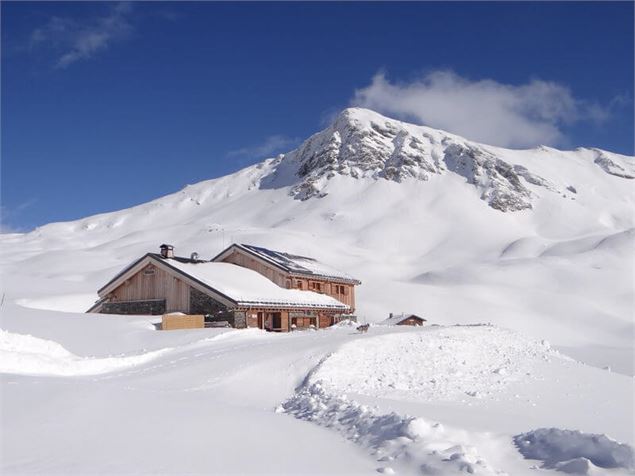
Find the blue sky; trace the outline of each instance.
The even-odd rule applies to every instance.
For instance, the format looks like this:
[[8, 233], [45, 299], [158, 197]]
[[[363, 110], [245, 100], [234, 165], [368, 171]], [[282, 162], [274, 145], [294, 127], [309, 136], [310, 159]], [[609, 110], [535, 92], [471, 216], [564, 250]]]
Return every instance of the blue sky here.
[[188, 184], [229, 173], [290, 148], [324, 126], [336, 111], [353, 104], [375, 109], [387, 115], [448, 130], [479, 141], [513, 147], [526, 147], [543, 143], [560, 147], [593, 146], [633, 155], [633, 2], [440, 3], [110, 3], [2, 2], [2, 230], [27, 230], [39, 225], [127, 207], [176, 191]]

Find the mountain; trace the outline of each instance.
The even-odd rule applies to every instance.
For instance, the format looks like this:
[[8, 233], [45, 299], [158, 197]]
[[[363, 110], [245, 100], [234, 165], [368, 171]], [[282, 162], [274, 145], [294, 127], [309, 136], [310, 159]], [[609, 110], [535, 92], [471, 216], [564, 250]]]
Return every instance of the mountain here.
[[[563, 190], [553, 182], [533, 172], [525, 166], [504, 158], [510, 151], [481, 145], [441, 131], [388, 119], [372, 111], [355, 108], [343, 110], [329, 128], [311, 137], [296, 150], [279, 158], [275, 165], [275, 170], [265, 183], [291, 186], [291, 195], [302, 200], [324, 196], [327, 181], [338, 174], [355, 178], [367, 177], [401, 182], [409, 178], [426, 181], [433, 175], [452, 173], [459, 175], [478, 190], [480, 197], [493, 208], [503, 211], [516, 211], [532, 208], [532, 200], [536, 195], [528, 185], [538, 186], [537, 193], [547, 191], [566, 196], [565, 192], [577, 193], [571, 184]], [[635, 179], [635, 166], [629, 158], [594, 149], [578, 149], [577, 156], [591, 161], [607, 173], [627, 179]], [[536, 152], [554, 153], [552, 149], [541, 147]], [[284, 174], [284, 179], [277, 181], [278, 174]]]
[[390, 312], [413, 312], [442, 324], [490, 322], [551, 340], [554, 344], [595, 365], [609, 365], [632, 374], [633, 222], [635, 158], [591, 148], [564, 151], [542, 146], [527, 150], [512, 150], [476, 143], [446, 132], [393, 120], [368, 110], [353, 108], [342, 111], [329, 127], [306, 140], [297, 149], [220, 178], [188, 186], [181, 191], [132, 208], [73, 221], [42, 226], [29, 233], [0, 235], [0, 258], [6, 278], [3, 286], [9, 299], [30, 307], [82, 311], [97, 297], [95, 291], [124, 265], [163, 242], [174, 243], [178, 255], [198, 251], [202, 257], [211, 257], [232, 241], [249, 243], [310, 255], [337, 266], [364, 281], [359, 291], [359, 317], [367, 321], [380, 321]]

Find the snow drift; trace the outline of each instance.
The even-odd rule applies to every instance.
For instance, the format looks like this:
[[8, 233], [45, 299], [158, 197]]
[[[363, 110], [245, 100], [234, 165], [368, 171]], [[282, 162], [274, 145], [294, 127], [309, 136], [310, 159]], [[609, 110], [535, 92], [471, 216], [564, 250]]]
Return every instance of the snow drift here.
[[290, 399], [283, 403], [277, 410], [299, 419], [311, 422], [335, 431], [347, 439], [369, 450], [379, 463], [377, 471], [386, 474], [394, 474], [395, 470], [408, 473], [418, 470], [423, 474], [457, 475], [462, 474], [493, 475], [501, 473], [492, 468], [479, 454], [477, 449], [461, 440], [461, 432], [444, 428], [442, 424], [429, 422], [423, 419], [399, 415], [395, 413], [383, 414], [347, 398], [343, 395], [335, 395], [327, 391], [320, 383], [316, 382], [306, 385]]
[[39, 338], [29, 335], [16, 334], [0, 329], [0, 373], [25, 375], [60, 376], [80, 376], [101, 374], [116, 371], [147, 363], [172, 349], [158, 350], [139, 355], [101, 358], [81, 358], [69, 352], [56, 342]]
[[565, 430], [554, 428], [542, 428], [515, 436], [514, 440], [519, 450], [526, 458], [544, 461], [543, 467], [548, 468], [554, 468], [565, 472], [587, 474], [592, 471], [593, 467], [608, 468], [621, 468], [635, 472], [635, 450], [627, 444], [621, 444], [602, 434], [590, 434], [577, 431]]

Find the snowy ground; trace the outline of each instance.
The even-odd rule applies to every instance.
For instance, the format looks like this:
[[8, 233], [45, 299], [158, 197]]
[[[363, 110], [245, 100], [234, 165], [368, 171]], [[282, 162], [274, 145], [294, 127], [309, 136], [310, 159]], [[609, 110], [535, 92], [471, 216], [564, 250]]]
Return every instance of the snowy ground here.
[[[397, 181], [374, 177], [374, 160], [383, 157], [380, 168], [394, 163], [392, 133], [381, 128], [349, 129], [368, 153], [348, 153], [342, 171], [317, 177], [315, 184], [322, 198], [294, 200], [295, 186], [311, 191], [311, 184], [288, 173], [296, 164], [272, 159], [224, 177], [192, 185], [179, 192], [129, 209], [41, 227], [27, 234], [0, 234], [0, 284], [1, 474], [241, 473], [330, 474], [529, 474], [633, 474], [634, 277], [635, 199], [632, 176], [635, 159], [592, 149], [563, 151], [542, 147], [521, 151], [469, 144], [464, 139], [391, 121], [391, 130], [421, 136], [416, 159], [440, 168], [444, 144], [465, 144], [495, 165], [494, 156], [508, 164], [532, 208], [504, 213], [489, 206], [482, 192], [510, 185], [495, 169], [481, 164], [480, 179], [443, 168], [432, 174], [418, 169]], [[366, 336], [347, 328], [282, 335], [217, 329], [156, 332], [153, 318], [82, 314], [96, 299], [96, 290], [126, 265], [165, 242], [174, 244], [178, 255], [211, 258], [232, 242], [248, 243], [315, 257], [362, 280], [356, 296], [360, 321], [377, 323], [391, 312], [412, 312], [426, 317], [431, 325], [421, 329], [372, 327]]]
[[[9, 305], [3, 313], [0, 358], [2, 377], [2, 473], [135, 473], [139, 472], [182, 473], [389, 474], [525, 474], [548, 473], [560, 467], [584, 469], [587, 474], [631, 474], [635, 469], [632, 446], [635, 438], [632, 432], [633, 378], [579, 364], [542, 342], [493, 326], [439, 326], [415, 328], [373, 326], [364, 336], [349, 326], [287, 334], [213, 329], [163, 332], [154, 330], [151, 319], [52, 313]], [[526, 451], [531, 459], [524, 458], [514, 442], [529, 440], [525, 433], [541, 428], [557, 428], [561, 439], [538, 434], [539, 450]], [[589, 437], [592, 443], [571, 448], [572, 442]], [[618, 442], [603, 437], [598, 443], [588, 434], [605, 434]], [[567, 434], [563, 429], [584, 432]]]

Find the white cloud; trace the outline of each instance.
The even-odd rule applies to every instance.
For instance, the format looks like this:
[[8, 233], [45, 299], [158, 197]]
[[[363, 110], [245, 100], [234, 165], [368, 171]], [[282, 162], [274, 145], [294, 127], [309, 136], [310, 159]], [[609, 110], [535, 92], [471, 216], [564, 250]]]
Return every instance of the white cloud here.
[[605, 108], [576, 99], [567, 87], [553, 82], [534, 80], [522, 85], [509, 85], [490, 80], [469, 80], [449, 71], [434, 71], [408, 83], [391, 82], [383, 73], [375, 74], [370, 85], [356, 91], [352, 101], [353, 105], [366, 107], [396, 118], [413, 121], [461, 135], [488, 144], [512, 147], [527, 147], [541, 144], [556, 145], [566, 142], [563, 126], [581, 120], [605, 120], [609, 114]]
[[128, 20], [132, 4], [125, 2], [113, 5], [105, 15], [87, 19], [81, 22], [70, 18], [54, 17], [44, 26], [33, 31], [30, 38], [30, 48], [47, 47], [54, 49], [57, 53], [57, 58], [55, 64], [55, 68], [65, 68], [78, 61], [89, 59], [99, 52], [105, 50], [114, 42], [123, 39], [132, 31], [132, 27]]
[[262, 143], [233, 150], [227, 153], [227, 157], [261, 158], [266, 158], [271, 157], [277, 153], [285, 152], [294, 147], [299, 143], [298, 139], [289, 138], [283, 135], [273, 135], [266, 138]]

